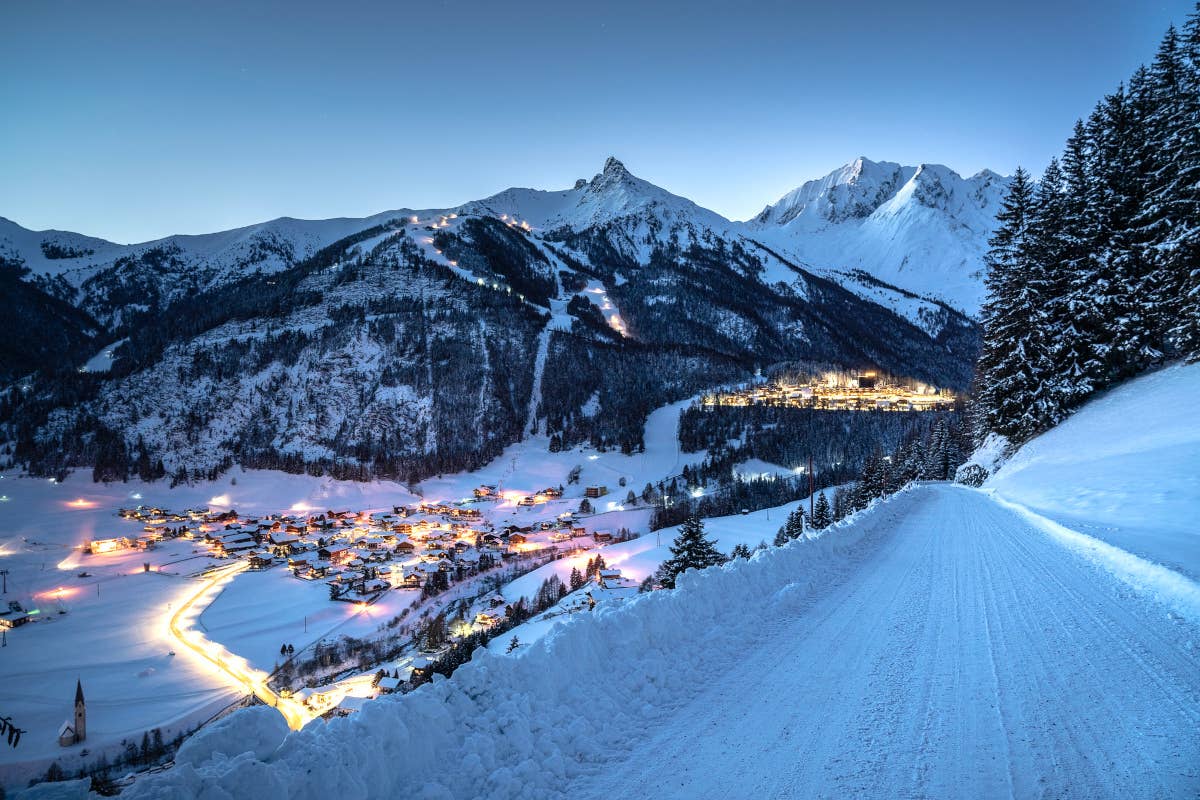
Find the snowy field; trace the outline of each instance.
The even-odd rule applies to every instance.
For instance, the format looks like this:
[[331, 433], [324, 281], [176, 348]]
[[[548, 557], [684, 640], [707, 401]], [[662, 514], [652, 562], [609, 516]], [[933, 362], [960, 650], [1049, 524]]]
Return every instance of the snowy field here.
[[1200, 581], [1200, 535], [1195, 516], [1200, 500], [1200, 426], [1195, 413], [1200, 395], [1200, 364], [1170, 367], [1135, 379], [1094, 399], [1065, 422], [1024, 446], [985, 485], [1003, 498], [1017, 502], [1072, 529], [1104, 541]]
[[[10, 476], [0, 477], [0, 568], [7, 569], [8, 599], [39, 610], [38, 621], [8, 632], [0, 656], [0, 705], [26, 732], [19, 749], [0, 750], [0, 785], [22, 784], [56, 758], [67, 769], [77, 764], [81, 748], [61, 749], [54, 740], [59, 726], [71, 713], [76, 678], [82, 682], [88, 702], [88, 760], [120, 751], [122, 739], [140, 739], [144, 731], [160, 726], [167, 737], [203, 721], [245, 694], [245, 687], [177, 643], [167, 631], [172, 609], [204, 587], [198, 574], [218, 563], [201, 546], [182, 540], [167, 541], [153, 551], [84, 556], [78, 548], [89, 539], [138, 534], [140, 526], [115, 516], [118, 508], [143, 504], [178, 511], [197, 506], [253, 514], [334, 510], [390, 510], [392, 505], [467, 498], [479, 484], [498, 484], [506, 499], [478, 505], [493, 524], [527, 524], [577, 509], [587, 485], [607, 485], [610, 494], [592, 502], [599, 513], [582, 521], [590, 530], [646, 532], [650, 508], [623, 508], [626, 493], [675, 474], [703, 454], [681, 454], [676, 440], [678, 413], [690, 400], [654, 411], [646, 426], [646, 452], [631, 456], [582, 448], [551, 455], [544, 435], [515, 444], [479, 472], [440, 476], [410, 490], [392, 482], [354, 483], [272, 472], [236, 470], [216, 482], [170, 489], [166, 483], [94, 484], [83, 470], [61, 483]], [[414, 591], [392, 590], [370, 607], [330, 602], [324, 582], [299, 582], [282, 566], [262, 572], [243, 572], [224, 584], [192, 622], [201, 636], [223, 647], [228, 657], [265, 673], [273, 669], [283, 642], [299, 649], [326, 635], [368, 636], [414, 600]], [[517, 506], [516, 498], [567, 482], [568, 472], [580, 466], [580, 482], [566, 487], [565, 498], [531, 508]]]
[[[0, 567], [8, 571], [5, 601], [14, 600], [38, 612], [37, 621], [6, 633], [0, 660], [0, 707], [25, 731], [18, 749], [0, 748], [0, 784], [21, 784], [55, 758], [68, 769], [79, 761], [81, 748], [62, 749], [55, 743], [58, 727], [72, 712], [76, 679], [81, 681], [88, 704], [88, 759], [117, 752], [123, 739], [141, 740], [142, 732], [160, 726], [166, 738], [202, 722], [243, 695], [245, 690], [208, 663], [181, 650], [174, 658], [167, 654], [177, 645], [166, 629], [172, 607], [202, 587], [194, 576], [215, 563], [200, 546], [183, 540], [168, 541], [152, 551], [83, 556], [78, 548], [89, 539], [138, 534], [140, 527], [115, 515], [119, 506], [160, 505], [175, 510], [204, 505], [262, 513], [305, 507], [389, 508], [393, 502], [410, 502], [414, 497], [396, 483], [357, 484], [267, 472], [239, 472], [216, 483], [170, 489], [166, 483], [94, 484], [84, 471], [61, 483], [8, 476], [0, 480]], [[234, 647], [248, 647], [257, 655], [272, 641], [277, 655], [280, 631], [255, 629], [225, 613], [224, 604], [203, 620], [229, 636]], [[358, 621], [318, 618], [309, 627], [314, 636], [335, 625], [352, 632], [374, 622], [375, 609]], [[233, 598], [262, 575], [241, 575], [226, 590]], [[275, 618], [288, 633], [296, 609], [284, 607]], [[254, 600], [259, 616], [270, 597]], [[328, 590], [291, 581], [300, 589]], [[265, 654], [256, 659], [272, 665]]]

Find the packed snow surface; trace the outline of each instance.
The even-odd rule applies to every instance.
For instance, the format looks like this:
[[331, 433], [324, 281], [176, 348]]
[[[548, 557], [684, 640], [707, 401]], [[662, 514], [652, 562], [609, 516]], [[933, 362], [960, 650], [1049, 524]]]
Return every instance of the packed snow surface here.
[[[137, 781], [124, 797], [384, 798], [839, 797], [1183, 797], [1200, 793], [1200, 628], [1154, 603], [983, 492], [946, 485], [927, 485], [902, 493], [825, 534], [681, 579], [677, 590], [647, 594], [573, 618], [541, 641], [509, 657], [482, 651], [452, 678], [368, 704], [356, 715], [292, 733], [265, 759], [249, 737], [245, 753], [189, 764]], [[248, 737], [259, 727], [247, 719]]]
[[1092, 400], [1066, 421], [1020, 448], [985, 485], [1003, 498], [1014, 501], [1075, 530], [1185, 574], [1200, 582], [1200, 533], [1196, 526], [1196, 510], [1200, 504], [1200, 428], [1194, 412], [1200, 391], [1200, 364], [1169, 367], [1133, 380]]

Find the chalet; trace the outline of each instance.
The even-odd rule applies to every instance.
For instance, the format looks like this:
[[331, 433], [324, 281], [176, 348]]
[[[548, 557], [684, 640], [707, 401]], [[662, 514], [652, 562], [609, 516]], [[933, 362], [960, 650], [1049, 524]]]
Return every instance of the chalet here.
[[422, 657], [417, 657], [412, 662], [409, 677], [409, 682], [415, 684], [421, 682], [430, 678], [432, 673], [432, 665], [429, 659]]
[[269, 553], [251, 553], [248, 559], [250, 569], [262, 570], [267, 569], [274, 565], [274, 557]]
[[357, 697], [347, 695], [340, 700], [337, 705], [323, 716], [326, 717], [343, 717], [350, 716], [360, 711], [365, 704], [369, 702], [372, 698]]
[[218, 537], [213, 543], [214, 548], [219, 554], [230, 555], [255, 549], [259, 545], [251, 535], [241, 532], [233, 532], [226, 535]]
[[603, 586], [606, 580], [611, 581], [618, 581], [621, 577], [621, 573], [620, 569], [607, 568], [597, 571], [597, 582]]
[[508, 536], [508, 541], [509, 545], [522, 545], [528, 543], [528, 537], [521, 533], [514, 532]]
[[571, 528], [570, 533], [571, 537], [575, 538], [582, 537], [587, 535], [587, 529], [582, 526], [575, 526]]
[[130, 540], [125, 537], [112, 537], [112, 538], [92, 540], [87, 543], [84, 548], [84, 552], [90, 554], [105, 554], [129, 548], [131, 544]]
[[399, 678], [385, 677], [378, 681], [377, 687], [381, 694], [391, 694], [400, 691], [402, 682]]
[[406, 538], [397, 541], [394, 548], [395, 552], [402, 554], [410, 554], [415, 552], [416, 546], [409, 540]]
[[478, 565], [483, 554], [480, 551], [471, 549], [460, 553], [456, 558], [456, 563], [474, 567]]
[[403, 575], [401, 584], [403, 588], [414, 589], [420, 589], [424, 585], [425, 579], [423, 573], [417, 570], [412, 570]]
[[346, 564], [353, 559], [355, 554], [353, 550], [345, 546], [328, 546], [318, 549], [318, 555], [321, 560], [327, 561], [332, 565], [340, 566]]
[[266, 540], [273, 546], [277, 547], [286, 546], [291, 546], [297, 544], [300, 540], [296, 534], [285, 532], [281, 530], [269, 530]]
[[11, 629], [19, 627], [27, 623], [31, 618], [30, 614], [22, 609], [19, 603], [14, 602], [10, 602], [8, 610], [0, 614], [0, 629]]
[[474, 489], [474, 497], [478, 499], [491, 498], [496, 496], [497, 487], [493, 485], [482, 485]]
[[535, 505], [536, 501], [534, 497], [530, 496], [525, 496], [518, 501], [517, 505], [523, 507], [531, 507]]
[[561, 498], [563, 493], [560, 489], [554, 487], [550, 487], [542, 490], [539, 494], [543, 495], [549, 499], [556, 499]]
[[593, 535], [594, 541], [598, 544], [605, 543], [609, 543], [613, 541], [613, 533], [596, 531]]
[[595, 485], [589, 486], [585, 489], [585, 495], [587, 498], [594, 499], [604, 496], [608, 493], [607, 487], [603, 485]]
[[378, 578], [373, 578], [364, 581], [359, 590], [362, 594], [367, 595], [376, 594], [385, 591], [391, 587], [390, 583], [385, 580]]
[[481, 612], [476, 615], [475, 620], [474, 620], [476, 624], [488, 627], [494, 626], [500, 622], [502, 618], [494, 614], [486, 612]]

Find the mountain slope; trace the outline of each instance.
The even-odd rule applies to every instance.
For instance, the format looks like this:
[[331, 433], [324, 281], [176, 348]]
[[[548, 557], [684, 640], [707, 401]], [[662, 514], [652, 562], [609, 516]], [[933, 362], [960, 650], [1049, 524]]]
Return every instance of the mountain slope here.
[[22, 280], [16, 269], [0, 268], [0, 318], [9, 321], [0, 340], [0, 386], [36, 370], [73, 370], [92, 356], [103, 343], [100, 338], [103, 329], [84, 312]]
[[253, 272], [273, 273], [291, 266], [336, 241], [389, 220], [409, 216], [412, 212], [404, 209], [359, 219], [302, 220], [283, 218], [228, 231], [199, 235], [177, 235], [134, 245], [123, 245], [61, 231], [31, 231], [0, 217], [0, 256], [30, 270], [29, 279], [50, 293], [74, 303], [110, 327], [117, 327], [135, 311], [159, 311], [177, 298], [231, 282]]
[[[516, 190], [451, 211], [383, 214], [368, 219], [302, 223], [284, 220], [208, 237], [179, 237], [117, 257], [107, 264], [66, 271], [36, 281], [107, 323], [107, 341], [122, 340], [110, 373], [79, 379], [48, 377], [0, 423], [0, 440], [16, 438], [17, 459], [38, 474], [56, 475], [73, 466], [95, 466], [97, 478], [121, 478], [132, 470], [148, 479], [164, 471], [180, 481], [212, 475], [232, 464], [416, 480], [437, 472], [475, 467], [535, 426], [570, 443], [634, 450], [641, 446], [642, 420], [655, 408], [781, 362], [811, 368], [881, 369], [937, 386], [966, 389], [978, 346], [978, 328], [965, 315], [877, 282], [811, 270], [729, 227], [725, 220], [630, 174], [612, 158], [595, 178], [561, 194]], [[353, 231], [327, 246], [323, 237]]]

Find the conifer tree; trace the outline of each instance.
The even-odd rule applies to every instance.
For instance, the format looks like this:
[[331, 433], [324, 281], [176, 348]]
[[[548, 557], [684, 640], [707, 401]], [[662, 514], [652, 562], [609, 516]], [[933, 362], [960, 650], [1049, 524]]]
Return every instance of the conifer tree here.
[[780, 527], [772, 541], [772, 546], [779, 547], [785, 545], [791, 540], [787, 532], [787, 526], [786, 523]]
[[715, 540], [706, 538], [703, 522], [697, 517], [691, 516], [681, 525], [679, 532], [670, 548], [671, 557], [662, 563], [656, 575], [658, 582], [666, 588], [674, 588], [677, 576], [690, 569], [702, 569], [723, 563], [725, 559], [715, 546]]
[[824, 492], [822, 492], [817, 495], [814, 506], [811, 522], [811, 526], [817, 530], [823, 530], [833, 523], [829, 501]]
[[990, 249], [986, 258], [988, 273], [986, 280], [989, 296], [983, 308], [985, 339], [979, 362], [983, 391], [980, 401], [987, 429], [1020, 440], [1026, 432], [1022, 425], [1025, 410], [1030, 406], [1037, 391], [1036, 384], [1047, 376], [1034, 371], [1034, 365], [1040, 361], [1040, 343], [1031, 337], [1031, 315], [1038, 311], [1040, 299], [1036, 292], [1036, 268], [1031, 259], [1030, 227], [1033, 217], [1033, 185], [1025, 171], [1018, 167], [997, 218], [999, 224], [990, 241]]

